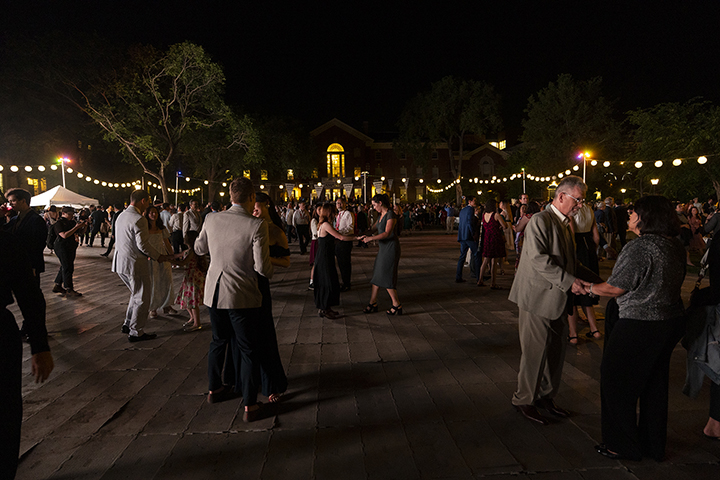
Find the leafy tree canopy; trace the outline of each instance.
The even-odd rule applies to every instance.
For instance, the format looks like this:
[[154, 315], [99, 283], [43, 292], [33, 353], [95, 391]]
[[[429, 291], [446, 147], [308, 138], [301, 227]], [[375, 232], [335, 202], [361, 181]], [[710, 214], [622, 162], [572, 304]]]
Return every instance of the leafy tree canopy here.
[[525, 144], [511, 159], [513, 169], [517, 171], [522, 167], [542, 175], [551, 175], [564, 170], [575, 164], [574, 160], [579, 152], [589, 150], [594, 158], [601, 158], [608, 161], [618, 157], [622, 151], [622, 139], [620, 125], [613, 119], [614, 111], [613, 103], [602, 96], [602, 80], [598, 77], [585, 81], [575, 81], [570, 74], [560, 74], [558, 79], [529, 98], [526, 110], [527, 117], [523, 122], [524, 130], [520, 140]]
[[[491, 85], [481, 81], [460, 79], [448, 75], [432, 85], [430, 91], [420, 93], [407, 104], [401, 115], [398, 125], [400, 132], [398, 146], [422, 165], [437, 144], [446, 144], [451, 151], [449, 169], [454, 179], [462, 176], [462, 163], [466, 140], [469, 135], [481, 136], [499, 131], [503, 127], [500, 115], [500, 98]], [[456, 200], [459, 204], [462, 194], [462, 188], [459, 182], [456, 189]]]

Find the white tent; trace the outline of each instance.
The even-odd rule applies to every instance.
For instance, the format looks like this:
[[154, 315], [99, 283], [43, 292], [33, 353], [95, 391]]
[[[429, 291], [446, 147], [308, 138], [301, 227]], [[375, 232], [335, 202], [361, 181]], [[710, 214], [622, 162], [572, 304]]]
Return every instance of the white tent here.
[[88, 207], [91, 205], [99, 205], [98, 200], [80, 195], [61, 186], [57, 186], [39, 195], [32, 196], [30, 206], [42, 206], [47, 208], [52, 205], [63, 206], [71, 206], [74, 208], [79, 208]]

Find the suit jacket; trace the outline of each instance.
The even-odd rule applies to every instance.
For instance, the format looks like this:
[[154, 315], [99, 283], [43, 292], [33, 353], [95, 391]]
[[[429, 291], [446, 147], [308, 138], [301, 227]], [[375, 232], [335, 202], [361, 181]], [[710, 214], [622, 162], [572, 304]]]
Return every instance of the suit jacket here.
[[138, 275], [149, 275], [149, 267], [148, 256], [157, 261], [161, 254], [149, 241], [149, 236], [147, 220], [132, 204], [118, 215], [115, 221], [115, 249], [112, 266], [112, 272], [133, 276]]
[[523, 249], [518, 268], [508, 299], [517, 304], [519, 308], [545, 318], [558, 319], [566, 312], [572, 285], [575, 280], [578, 267], [574, 238], [569, 230], [549, 207], [544, 211], [533, 215], [525, 229]]
[[476, 216], [474, 207], [470, 206], [467, 206], [461, 210], [459, 215], [458, 242], [465, 241], [473, 241], [476, 237], [476, 233], [478, 220]]
[[17, 225], [18, 215], [10, 220], [4, 227], [5, 230], [13, 234], [19, 240], [18, 244], [26, 253], [32, 268], [37, 273], [45, 272], [44, 251], [48, 234], [48, 228], [45, 221], [35, 210], [31, 209], [26, 213], [21, 222]]
[[[196, 255], [210, 255], [210, 263], [205, 285], [204, 302], [206, 306], [224, 309], [256, 308], [261, 306], [262, 296], [258, 287], [258, 281], [256, 272], [269, 279], [274, 272], [270, 261], [267, 224], [261, 219], [254, 217], [239, 205], [233, 205], [230, 209], [207, 216], [194, 248]], [[215, 300], [216, 287], [218, 287], [218, 296]]]

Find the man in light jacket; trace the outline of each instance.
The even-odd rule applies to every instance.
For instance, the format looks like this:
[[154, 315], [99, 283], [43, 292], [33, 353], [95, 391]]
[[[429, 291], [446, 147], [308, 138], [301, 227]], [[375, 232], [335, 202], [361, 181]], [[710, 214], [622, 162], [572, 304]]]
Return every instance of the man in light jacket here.
[[229, 385], [222, 385], [221, 374], [228, 347], [233, 347], [234, 359], [237, 376], [235, 387], [241, 391], [245, 407], [243, 420], [249, 422], [259, 417], [260, 405], [257, 401], [261, 364], [265, 369], [270, 349], [265, 347], [269, 339], [264, 334], [260, 313], [262, 295], [259, 289], [257, 274], [271, 279], [273, 270], [269, 255], [268, 226], [263, 220], [252, 216], [255, 203], [255, 195], [252, 182], [244, 177], [234, 179], [230, 186], [231, 209], [208, 216], [194, 248], [196, 255], [210, 255], [210, 263], [205, 284], [204, 303], [209, 309], [213, 336], [208, 355], [209, 392], [208, 402], [213, 403], [235, 396]]

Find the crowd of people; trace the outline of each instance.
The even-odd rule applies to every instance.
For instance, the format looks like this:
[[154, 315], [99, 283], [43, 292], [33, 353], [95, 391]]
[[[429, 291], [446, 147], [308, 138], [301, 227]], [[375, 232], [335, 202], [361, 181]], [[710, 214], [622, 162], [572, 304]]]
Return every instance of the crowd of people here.
[[[585, 201], [587, 187], [579, 177], [568, 176], [559, 185], [552, 200], [532, 202], [525, 193], [516, 201], [487, 199], [482, 206], [474, 196], [464, 197], [465, 204], [392, 204], [388, 195], [376, 194], [368, 205], [350, 204], [343, 197], [331, 202], [275, 204], [267, 194], [255, 191], [249, 179], [241, 178], [230, 183], [230, 204], [210, 203], [203, 209], [196, 199], [181, 205], [154, 204], [143, 189], [132, 192], [128, 206], [50, 207], [42, 214], [30, 207], [30, 193], [22, 189], [9, 189], [2, 207], [0, 238], [6, 252], [21, 252], [12, 259], [3, 254], [4, 267], [18, 272], [11, 283], [2, 278], [3, 353], [18, 371], [18, 338], [23, 334], [32, 347], [35, 380], [45, 381], [53, 367], [44, 324], [45, 304], [40, 285], [46, 247], [56, 254], [60, 264], [51, 292], [70, 298], [82, 296], [72, 280], [78, 247], [92, 248], [98, 235], [104, 258], [113, 252], [111, 268], [131, 291], [121, 331], [133, 342], [152, 340], [157, 336], [144, 330], [148, 318], [178, 314], [175, 304], [189, 313], [183, 329], [189, 332], [202, 330], [200, 307], [208, 307], [212, 337], [208, 357], [208, 402], [214, 403], [242, 396], [245, 404], [244, 420], [250, 422], [264, 415], [258, 391], [272, 403], [279, 401], [289, 385], [277, 347], [270, 283], [274, 270], [291, 266], [290, 243], [298, 242], [300, 256], [308, 255], [310, 285], [319, 315], [333, 320], [342, 316], [336, 310], [342, 293], [352, 289], [352, 249], [378, 245], [366, 314], [379, 312], [378, 294], [385, 289], [390, 299], [387, 315], [403, 315], [397, 288], [402, 235], [434, 227], [456, 235], [461, 248], [454, 281], [464, 284], [463, 269], [468, 264], [475, 285], [501, 291], [497, 275], [514, 275], [508, 298], [519, 307], [518, 329], [522, 353], [513, 405], [527, 419], [546, 426], [551, 420], [539, 410], [564, 419], [572, 414], [554, 403], [560, 384], [567, 344], [577, 345], [581, 311], [588, 324], [587, 340], [602, 339], [595, 312], [599, 296], [610, 297], [605, 317], [605, 344], [601, 370], [603, 442], [595, 448], [604, 456], [636, 460], [646, 457], [663, 460], [666, 440], [668, 372], [671, 352], [684, 334], [689, 351], [697, 352], [697, 335], [686, 334], [686, 315], [680, 292], [691, 253], [705, 254], [709, 240], [720, 232], [720, 217], [713, 202], [672, 203], [661, 196], [646, 196], [627, 206], [609, 197], [594, 204]], [[697, 303], [715, 308], [705, 316], [695, 314], [696, 324], [716, 320], [720, 242], [710, 243], [710, 288]], [[720, 439], [720, 365], [708, 360], [700, 373], [713, 377], [710, 418], [703, 433]], [[17, 419], [20, 371], [1, 393], [11, 407], [6, 412], [12, 441], [19, 430]], [[21, 332], [7, 308], [15, 296], [25, 319]], [[612, 274], [605, 282], [599, 276], [599, 261], [616, 259]], [[180, 290], [175, 293], [172, 268], [185, 268]], [[690, 391], [697, 395], [697, 378]], [[628, 242], [627, 231], [636, 238]]]

